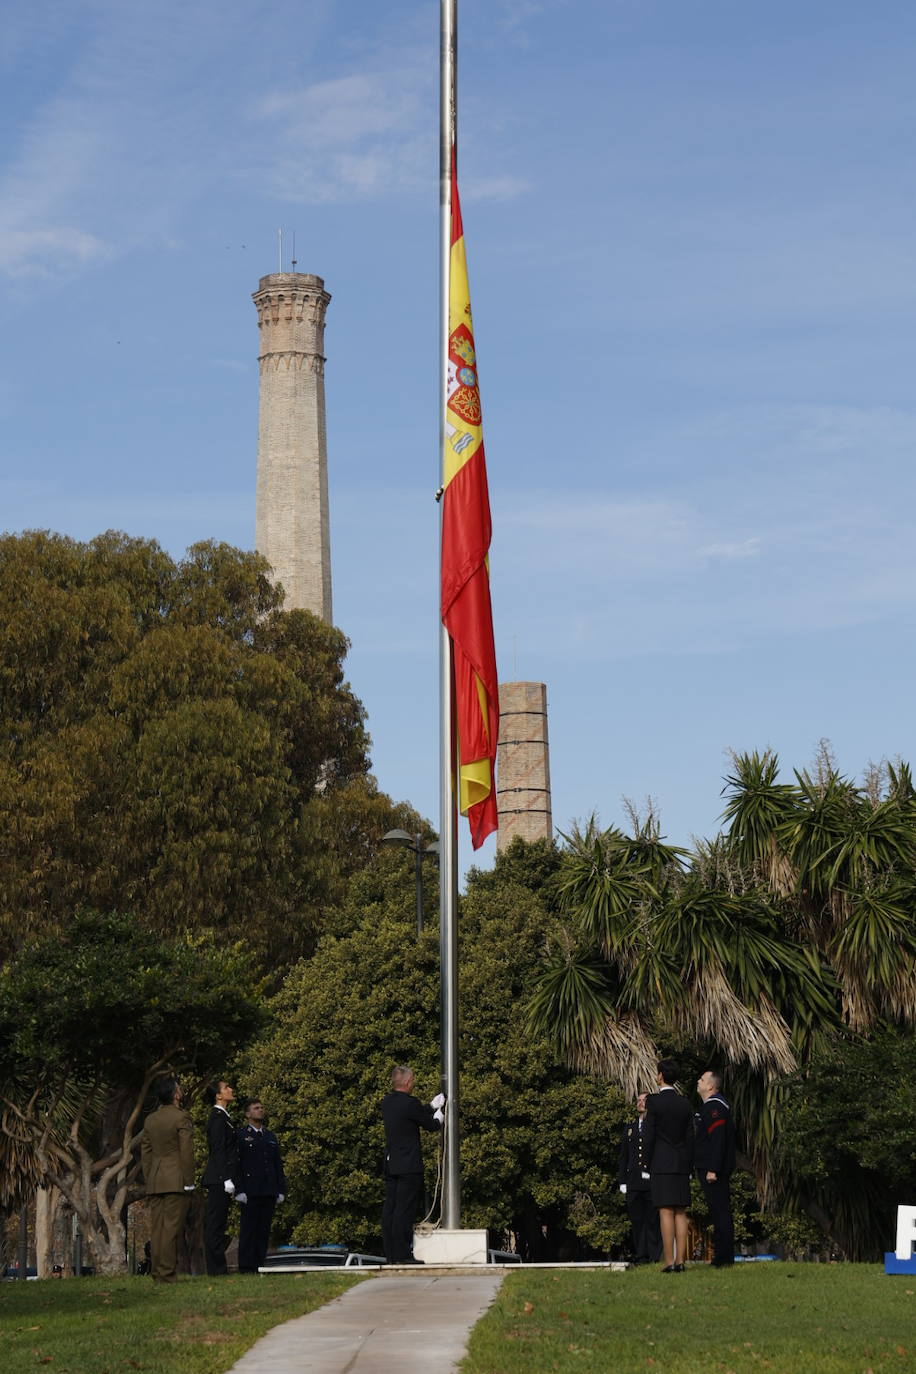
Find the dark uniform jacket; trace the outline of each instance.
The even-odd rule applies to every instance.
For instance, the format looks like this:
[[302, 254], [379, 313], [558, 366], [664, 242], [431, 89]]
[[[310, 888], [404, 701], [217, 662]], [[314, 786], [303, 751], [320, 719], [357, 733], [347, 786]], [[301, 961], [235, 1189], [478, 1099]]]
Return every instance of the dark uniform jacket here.
[[439, 1130], [439, 1123], [434, 1117], [433, 1109], [409, 1093], [392, 1091], [383, 1098], [381, 1109], [385, 1131], [385, 1173], [392, 1176], [422, 1173], [422, 1157], [420, 1141], [420, 1128], [431, 1131]]
[[194, 1185], [194, 1158], [192, 1138], [193, 1126], [189, 1113], [174, 1105], [162, 1105], [146, 1118], [140, 1142], [142, 1167], [148, 1195], [183, 1192], [184, 1188]]
[[246, 1194], [249, 1198], [284, 1195], [288, 1191], [277, 1138], [271, 1131], [265, 1128], [258, 1129], [249, 1123], [238, 1132], [239, 1172], [235, 1179], [238, 1191]]
[[237, 1134], [226, 1112], [220, 1108], [213, 1106], [207, 1124], [207, 1135], [209, 1156], [202, 1180], [203, 1186], [221, 1186], [228, 1178], [237, 1184], [239, 1166]]
[[694, 1129], [693, 1112], [688, 1100], [673, 1089], [665, 1089], [648, 1096], [644, 1131], [645, 1139], [644, 1150], [652, 1174], [689, 1174], [692, 1168], [694, 1151]]
[[618, 1164], [618, 1182], [627, 1185], [628, 1192], [641, 1190], [648, 1191], [650, 1185], [648, 1177], [643, 1178], [643, 1174], [648, 1174], [648, 1164], [645, 1157], [645, 1120], [642, 1121], [642, 1130], [640, 1120], [636, 1119], [625, 1126], [621, 1140]]
[[717, 1178], [726, 1179], [733, 1173], [735, 1166], [735, 1132], [729, 1104], [720, 1095], [714, 1095], [705, 1101], [695, 1119], [696, 1142], [695, 1165], [702, 1179], [707, 1171], [716, 1173]]

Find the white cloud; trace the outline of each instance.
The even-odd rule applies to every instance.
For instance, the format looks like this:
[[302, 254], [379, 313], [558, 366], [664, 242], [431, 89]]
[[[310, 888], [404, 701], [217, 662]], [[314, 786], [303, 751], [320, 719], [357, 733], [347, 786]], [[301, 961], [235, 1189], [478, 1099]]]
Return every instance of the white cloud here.
[[[261, 164], [269, 189], [279, 198], [310, 204], [376, 198], [426, 188], [438, 164], [438, 70], [429, 50], [400, 49], [396, 54], [384, 47], [365, 58], [365, 69], [298, 89], [273, 91], [252, 108], [252, 119], [259, 131], [249, 151], [255, 165]], [[484, 170], [461, 183], [465, 201], [512, 200], [528, 191], [531, 183], [515, 174]]]
[[497, 201], [513, 200], [531, 191], [531, 182], [523, 178], [511, 175], [495, 175], [474, 178], [461, 186], [462, 202]]
[[436, 98], [432, 76], [425, 66], [409, 59], [398, 66], [342, 76], [297, 90], [275, 92], [265, 97], [253, 110], [254, 119], [273, 130], [265, 141], [262, 127], [259, 146], [274, 150], [268, 156], [267, 175], [271, 190], [285, 199], [309, 203], [365, 198], [420, 184], [426, 160], [421, 132]]
[[762, 407], [708, 416], [672, 431], [647, 433], [639, 453], [640, 489], [622, 495], [598, 488], [571, 491], [565, 496], [491, 486], [495, 535], [491, 561], [496, 612], [503, 630], [551, 648], [559, 656], [582, 653], [595, 660], [659, 653], [720, 653], [741, 644], [770, 642], [771, 638], [879, 623], [904, 611], [916, 611], [916, 549], [909, 535], [916, 414], [891, 408], [811, 405]]
[[21, 229], [6, 229], [0, 226], [0, 270], [13, 277], [35, 276], [49, 277], [102, 260], [110, 255], [110, 247], [94, 235], [70, 227]]
[[709, 545], [699, 551], [702, 557], [727, 560], [754, 558], [758, 557], [761, 551], [761, 541], [759, 537], [754, 536], [741, 541], [728, 541]]
[[360, 140], [402, 130], [415, 117], [417, 104], [417, 75], [402, 71], [397, 73], [357, 74], [315, 84], [300, 91], [273, 94], [265, 98], [258, 111], [262, 118], [279, 120], [298, 137], [300, 132], [309, 140], [328, 148], [345, 147]]

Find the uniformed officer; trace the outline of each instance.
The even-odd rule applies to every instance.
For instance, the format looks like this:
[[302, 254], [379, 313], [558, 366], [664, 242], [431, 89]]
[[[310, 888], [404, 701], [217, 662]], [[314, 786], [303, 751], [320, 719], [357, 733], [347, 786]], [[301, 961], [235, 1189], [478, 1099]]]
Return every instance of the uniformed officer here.
[[730, 1196], [730, 1178], [735, 1166], [735, 1133], [730, 1106], [721, 1094], [722, 1082], [721, 1074], [708, 1069], [697, 1081], [697, 1090], [704, 1103], [695, 1119], [696, 1144], [694, 1161], [713, 1224], [713, 1267], [726, 1267], [734, 1264], [734, 1228]]
[[675, 1086], [679, 1077], [679, 1067], [673, 1059], [662, 1059], [657, 1066], [658, 1092], [647, 1095], [644, 1129], [644, 1149], [650, 1172], [650, 1193], [659, 1214], [664, 1264], [661, 1273], [685, 1273], [688, 1241], [687, 1209], [690, 1204], [690, 1178], [694, 1165], [694, 1114], [687, 1098], [679, 1094]]
[[658, 1261], [662, 1252], [662, 1244], [658, 1213], [652, 1202], [650, 1192], [650, 1175], [645, 1162], [643, 1142], [643, 1129], [646, 1110], [646, 1093], [641, 1093], [636, 1100], [637, 1118], [625, 1126], [620, 1143], [618, 1177], [621, 1192], [626, 1195], [626, 1203], [631, 1225], [635, 1262], [639, 1264]]
[[239, 1175], [235, 1199], [241, 1206], [239, 1246], [239, 1272], [256, 1273], [266, 1257], [275, 1205], [284, 1201], [287, 1186], [277, 1137], [264, 1126], [265, 1110], [259, 1098], [248, 1100], [245, 1112], [246, 1124], [238, 1133]]
[[385, 1197], [382, 1215], [382, 1233], [385, 1258], [389, 1263], [404, 1264], [422, 1263], [413, 1257], [413, 1228], [423, 1183], [423, 1169], [419, 1129], [434, 1131], [439, 1129], [443, 1121], [444, 1095], [438, 1094], [428, 1106], [411, 1095], [415, 1079], [412, 1069], [402, 1064], [391, 1073], [391, 1091], [384, 1097], [381, 1107], [385, 1133]]
[[140, 1143], [142, 1167], [146, 1188], [150, 1221], [150, 1271], [155, 1282], [175, 1282], [179, 1243], [194, 1188], [194, 1161], [191, 1118], [181, 1106], [182, 1091], [175, 1078], [163, 1078], [156, 1087], [159, 1105], [145, 1120]]
[[216, 1080], [206, 1087], [205, 1096], [212, 1106], [207, 1127], [209, 1155], [202, 1182], [206, 1190], [204, 1225], [204, 1241], [207, 1275], [226, 1275], [227, 1220], [230, 1201], [236, 1190], [235, 1177], [238, 1171], [237, 1131], [233, 1126], [227, 1110], [234, 1097], [233, 1087], [223, 1080]]

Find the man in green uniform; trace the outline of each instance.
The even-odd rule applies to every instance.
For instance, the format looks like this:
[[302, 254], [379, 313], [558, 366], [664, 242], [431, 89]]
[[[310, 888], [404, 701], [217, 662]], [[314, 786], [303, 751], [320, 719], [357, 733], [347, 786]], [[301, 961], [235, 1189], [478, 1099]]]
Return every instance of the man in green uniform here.
[[193, 1126], [190, 1116], [181, 1107], [182, 1091], [175, 1078], [163, 1078], [157, 1088], [158, 1107], [146, 1118], [141, 1138], [141, 1158], [150, 1218], [151, 1272], [155, 1282], [176, 1282], [178, 1248], [194, 1186]]

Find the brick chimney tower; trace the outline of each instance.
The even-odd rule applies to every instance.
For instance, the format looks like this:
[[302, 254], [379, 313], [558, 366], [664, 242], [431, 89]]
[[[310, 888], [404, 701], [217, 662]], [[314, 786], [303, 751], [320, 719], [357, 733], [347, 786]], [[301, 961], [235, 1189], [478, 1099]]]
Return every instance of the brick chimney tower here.
[[253, 298], [258, 313], [260, 386], [255, 548], [269, 560], [276, 580], [285, 590], [284, 609], [308, 609], [331, 624], [332, 609], [324, 374], [324, 322], [330, 298], [320, 277], [300, 272], [278, 272], [262, 277]]
[[529, 842], [553, 837], [549, 760], [547, 690], [544, 683], [519, 681], [499, 684], [500, 719], [497, 767], [497, 800], [499, 823], [496, 851], [504, 850], [516, 835]]

